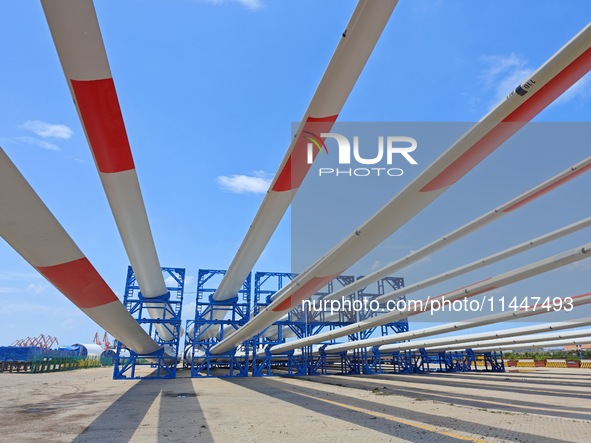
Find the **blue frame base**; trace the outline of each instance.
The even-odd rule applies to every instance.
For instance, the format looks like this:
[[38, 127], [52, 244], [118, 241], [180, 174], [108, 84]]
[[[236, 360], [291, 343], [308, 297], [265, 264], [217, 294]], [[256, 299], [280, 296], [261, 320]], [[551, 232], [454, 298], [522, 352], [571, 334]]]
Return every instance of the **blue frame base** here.
[[[167, 293], [159, 297], [147, 298], [141, 294], [133, 269], [129, 265], [127, 275], [124, 299], [124, 305], [134, 318], [162, 348], [152, 354], [139, 354], [126, 348], [125, 344], [117, 341], [113, 379], [169, 379], [176, 378], [181, 331], [182, 304], [184, 291], [185, 273], [185, 268], [162, 268], [164, 280], [168, 282]], [[157, 333], [158, 326], [165, 329], [172, 336], [172, 340], [162, 340]], [[138, 374], [136, 369], [140, 367], [148, 367], [154, 370], [150, 374], [143, 370]], [[148, 308], [152, 313], [158, 312], [158, 318], [154, 319], [149, 315]]]

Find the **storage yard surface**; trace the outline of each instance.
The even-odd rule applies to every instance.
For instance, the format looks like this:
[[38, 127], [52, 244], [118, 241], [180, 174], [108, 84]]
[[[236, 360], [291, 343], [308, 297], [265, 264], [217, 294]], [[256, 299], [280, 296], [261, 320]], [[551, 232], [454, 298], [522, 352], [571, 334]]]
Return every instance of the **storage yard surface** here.
[[443, 442], [468, 441], [501, 442], [589, 442], [591, 437], [591, 369], [553, 369], [511, 370], [505, 373], [451, 373], [412, 375], [337, 376], [301, 378], [191, 379], [181, 372], [176, 380], [112, 381], [110, 367], [67, 372], [39, 374], [0, 374], [2, 401], [0, 413], [0, 441], [93, 442], [233, 441], [274, 442], [326, 441]]

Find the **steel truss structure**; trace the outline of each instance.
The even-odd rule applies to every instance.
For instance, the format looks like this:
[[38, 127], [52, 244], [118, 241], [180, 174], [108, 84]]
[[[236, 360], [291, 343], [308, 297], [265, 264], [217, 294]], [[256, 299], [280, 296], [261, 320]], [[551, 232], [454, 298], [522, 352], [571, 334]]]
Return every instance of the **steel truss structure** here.
[[441, 352], [433, 353], [424, 349], [387, 352], [381, 352], [377, 346], [371, 349], [371, 359], [363, 366], [365, 374], [397, 373], [455, 372], [505, 372], [505, 367], [502, 352], [474, 352], [471, 348], [463, 351]]
[[[250, 274], [310, 169], [306, 154], [308, 133], [321, 140], [331, 130], [397, 4], [397, 0], [360, 0], [289, 146], [268, 191], [227, 271], [202, 269], [198, 275], [195, 318], [186, 323], [185, 363], [193, 376], [302, 375], [340, 373], [354, 373], [504, 370], [503, 344], [479, 342], [477, 346], [454, 350], [451, 341], [433, 350], [426, 345], [413, 349], [391, 344], [402, 337], [408, 338], [408, 314], [399, 311], [381, 315], [348, 311], [333, 314], [301, 308], [300, 303], [309, 298], [320, 301], [343, 296], [351, 301], [395, 298], [499, 260], [589, 225], [588, 219], [443, 274], [403, 288], [403, 280], [389, 275], [580, 175], [591, 170], [589, 158], [505, 204], [364, 278], [343, 275], [349, 268], [427, 207], [591, 70], [591, 27], [590, 23], [513, 90], [377, 212], [299, 275], [280, 273], [256, 273], [253, 292]], [[69, 89], [130, 264], [123, 304], [7, 156], [0, 148], [0, 188], [10, 191], [0, 193], [0, 235], [42, 276], [88, 316], [118, 340], [114, 378], [175, 378], [181, 335], [181, 318], [186, 270], [179, 268], [161, 268], [149, 222], [109, 62], [92, 0], [40, 0]], [[448, 300], [462, 300], [590, 257], [591, 243], [444, 294]], [[518, 346], [540, 346], [574, 342], [555, 339]], [[155, 370], [150, 374], [136, 373], [137, 367], [146, 365]], [[446, 327], [422, 331], [422, 336], [440, 334]], [[587, 303], [588, 293], [573, 298], [575, 303]], [[507, 320], [504, 315], [485, 320], [490, 324]], [[591, 341], [588, 336], [576, 340], [576, 344]], [[343, 337], [347, 342], [337, 344], [335, 339]], [[376, 290], [367, 285], [378, 280]]]
[[[185, 279], [185, 269], [162, 267], [163, 280], [168, 282], [167, 292], [164, 296], [147, 298], [142, 295], [136, 276], [130, 265], [127, 274], [124, 297], [124, 305], [135, 320], [147, 330], [149, 334], [160, 347], [157, 351], [150, 353], [139, 353], [132, 349], [127, 348], [120, 340], [117, 344], [114, 362], [114, 379], [141, 378], [175, 378], [176, 374], [181, 335], [181, 321]], [[150, 373], [137, 373], [136, 369], [143, 366], [148, 366], [154, 370]], [[161, 331], [167, 332], [162, 339]]]
[[[282, 343], [289, 337], [301, 338], [314, 335], [325, 329], [333, 329], [351, 323], [355, 317], [353, 311], [341, 311], [332, 316], [323, 309], [315, 310], [301, 305], [296, 307], [280, 319], [254, 337], [252, 341], [253, 356], [252, 363], [252, 376], [287, 375], [313, 375], [319, 370], [318, 359], [314, 357], [311, 347], [303, 348], [297, 352], [291, 352], [287, 354], [273, 357], [268, 351], [271, 346]], [[289, 273], [265, 272], [256, 272], [255, 277], [253, 312], [257, 315], [272, 302], [274, 295], [284, 286], [284, 282], [292, 281], [296, 274]], [[315, 293], [310, 299], [314, 302], [320, 302], [336, 290], [352, 283], [356, 279], [349, 275], [342, 275], [327, 283], [326, 287]], [[273, 333], [269, 334], [270, 329]]]
[[[191, 368], [191, 377], [224, 377], [247, 376], [249, 367], [249, 343], [245, 343], [237, 349], [229, 352], [225, 355], [212, 357], [209, 350], [213, 346], [228, 333], [237, 329], [250, 320], [251, 302], [251, 274], [248, 275], [237, 295], [231, 299], [217, 300], [213, 297], [217, 289], [217, 285], [226, 272], [225, 270], [200, 269], [198, 273], [195, 318], [186, 322], [187, 329], [185, 345], [185, 365]], [[219, 333], [219, 338], [208, 332], [212, 327]]]
[[[226, 272], [219, 270], [201, 269], [198, 274], [195, 320], [186, 323], [185, 366], [190, 369], [192, 377], [232, 377], [286, 375], [307, 375], [337, 373], [362, 373], [360, 366], [361, 359], [340, 356], [336, 359], [317, 352], [311, 346], [282, 355], [272, 355], [269, 351], [270, 347], [283, 343], [287, 337], [299, 338], [316, 335], [324, 330], [329, 330], [355, 322], [361, 317], [367, 318], [370, 314], [350, 311], [340, 311], [332, 315], [323, 310], [305, 309], [300, 305], [251, 340], [245, 342], [235, 351], [222, 356], [209, 352], [210, 348], [223, 338], [225, 333], [236, 329], [248, 321], [251, 310], [255, 315], [272, 301], [274, 294], [295, 277], [292, 273], [256, 272], [252, 289], [250, 275], [244, 283], [238, 297], [220, 302], [213, 298], [216, 289], [215, 281]], [[376, 299], [389, 291], [403, 288], [403, 278], [387, 277], [378, 282], [373, 289], [365, 288], [354, 295], [355, 299]], [[346, 275], [337, 277], [313, 296], [319, 302], [335, 291], [354, 281], [355, 277]], [[383, 334], [408, 332], [408, 322], [403, 320], [382, 325], [378, 331]], [[347, 339], [354, 340], [367, 337], [377, 329], [362, 331], [358, 334], [351, 334]], [[220, 338], [212, 337], [206, 332], [211, 326], [220, 329]], [[219, 309], [225, 311], [225, 318], [219, 319], [215, 312]], [[251, 288], [253, 293], [251, 304]]]

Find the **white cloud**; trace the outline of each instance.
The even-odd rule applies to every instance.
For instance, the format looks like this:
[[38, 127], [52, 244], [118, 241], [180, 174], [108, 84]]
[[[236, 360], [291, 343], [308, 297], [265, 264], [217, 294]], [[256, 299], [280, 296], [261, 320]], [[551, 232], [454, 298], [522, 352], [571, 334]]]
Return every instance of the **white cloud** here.
[[487, 66], [481, 72], [480, 77], [486, 87], [495, 89], [495, 103], [507, 95], [529, 76], [534, 71], [527, 59], [514, 53], [507, 55], [480, 56], [480, 61]]
[[[427, 263], [431, 263], [433, 260], [431, 256], [427, 256], [417, 261], [406, 266], [405, 265], [405, 269], [408, 271], [412, 270], [413, 271], [417, 268], [419, 268], [423, 265]], [[415, 250], [411, 250], [408, 255], [412, 255], [417, 251]], [[389, 263], [390, 264], [394, 262]]]
[[[480, 56], [480, 61], [486, 66], [481, 72], [480, 77], [482, 81], [487, 88], [494, 88], [495, 92], [495, 104], [513, 90], [533, 73], [534, 69], [529, 63], [527, 59], [514, 53], [507, 55]], [[559, 104], [565, 103], [577, 98], [587, 98], [591, 96], [591, 75], [587, 74], [560, 96], [554, 103]]]
[[587, 98], [591, 96], [591, 74], [588, 73], [561, 95], [555, 102], [557, 104], [565, 103], [577, 98]]
[[238, 0], [239, 3], [252, 10], [258, 10], [262, 8], [264, 6], [262, 1], [260, 0]]
[[[14, 315], [22, 313], [29, 315], [33, 314], [37, 314], [46, 318], [58, 318], [61, 320], [65, 317], [63, 308], [56, 308], [43, 303], [18, 302], [16, 303], [7, 303], [3, 305], [3, 313], [5, 314]], [[68, 311], [68, 315], [70, 315], [70, 311]]]
[[32, 283], [28, 285], [27, 285], [26, 289], [30, 292], [37, 295], [42, 293], [47, 289], [48, 285], [43, 283]]
[[475, 95], [464, 92], [465, 93], [461, 93], [461, 95], [465, 100], [471, 111], [475, 111], [478, 107], [481, 101], [481, 98]]
[[9, 281], [13, 281], [18, 280], [18, 281], [35, 279], [39, 279], [41, 278], [40, 274], [32, 272], [22, 272], [7, 270], [2, 270], [0, 273], [0, 280]]
[[499, 75], [504, 75], [508, 72], [513, 72], [522, 69], [528, 65], [528, 61], [524, 58], [514, 53], [505, 56], [497, 55], [484, 55], [480, 57], [480, 61], [489, 66], [481, 72], [481, 79], [489, 85], [497, 81]]
[[[169, 275], [165, 280], [165, 283], [167, 287], [176, 287], [178, 283], [177, 282], [173, 277]], [[190, 275], [185, 275], [184, 286], [186, 291], [188, 285], [194, 282], [196, 278]]]
[[17, 137], [13, 138], [17, 142], [37, 146], [50, 151], [61, 151], [61, 148], [55, 144], [47, 141], [38, 139], [33, 137], [25, 136]]
[[168, 276], [165, 280], [165, 285], [168, 287], [176, 286], [177, 284], [176, 280], [171, 276]]
[[264, 194], [268, 189], [272, 181], [268, 174], [258, 170], [254, 175], [241, 175], [219, 176], [216, 181], [222, 190], [239, 194]]
[[10, 140], [17, 143], [26, 144], [40, 147], [40, 148], [51, 151], [61, 151], [62, 149], [58, 145], [46, 139], [51, 139], [68, 140], [72, 137], [73, 133], [72, 129], [65, 125], [48, 123], [38, 120], [32, 120], [24, 122], [24, 123], [18, 127], [32, 133], [37, 137], [27, 135], [11, 138]]
[[43, 138], [55, 138], [62, 139], [66, 140], [71, 138], [73, 134], [72, 129], [65, 125], [59, 124], [54, 124], [45, 122], [38, 120], [31, 120], [23, 123], [20, 128], [30, 131], [39, 136]]
[[21, 272], [6, 270], [0, 271], [0, 281], [11, 282], [16, 283], [12, 286], [0, 286], [0, 294], [21, 293], [27, 292], [29, 293], [40, 294], [49, 286], [42, 281], [39, 281], [43, 278], [39, 274], [33, 273]]
[[575, 262], [568, 266], [566, 269], [576, 271], [590, 271], [591, 269], [591, 260], [588, 259]]
[[371, 266], [370, 269], [371, 271], [375, 271], [379, 269], [381, 267], [381, 263], [380, 260], [376, 260]]
[[499, 295], [504, 294], [505, 290], [505, 288], [503, 287], [498, 287], [500, 288], [495, 288], [489, 291], [487, 291], [487, 295]]
[[216, 5], [221, 5], [228, 4], [234, 2], [238, 3], [247, 8], [253, 11], [261, 10], [264, 6], [263, 0], [204, 0], [208, 3]]

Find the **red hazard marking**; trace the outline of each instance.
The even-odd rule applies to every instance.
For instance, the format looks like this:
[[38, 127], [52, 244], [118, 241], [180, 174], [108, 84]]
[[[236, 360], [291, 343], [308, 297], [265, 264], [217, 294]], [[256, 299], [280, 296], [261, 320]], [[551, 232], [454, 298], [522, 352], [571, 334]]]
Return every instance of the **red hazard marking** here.
[[300, 287], [291, 295], [271, 310], [276, 312], [290, 310], [295, 307], [302, 301], [308, 298], [341, 273], [337, 273], [337, 274], [324, 277], [314, 277], [309, 281]]
[[38, 271], [79, 308], [94, 308], [118, 300], [116, 296], [92, 265], [87, 258], [82, 258], [73, 261], [57, 265], [36, 268]]
[[[308, 139], [301, 134], [305, 131], [307, 131], [317, 135], [320, 139], [320, 133], [329, 132], [337, 119], [338, 115], [317, 118], [311, 117], [307, 119], [302, 132], [299, 137], [287, 161], [274, 184], [272, 190], [277, 192], [288, 191], [299, 187], [304, 179], [311, 166], [307, 161]], [[319, 151], [313, 150], [314, 159]]]
[[591, 70], [591, 48], [589, 48], [570, 64], [553, 78], [510, 114], [505, 119], [471, 147], [420, 190], [420, 192], [434, 191], [451, 185], [456, 182], [499, 146], [514, 134], [582, 77]]
[[109, 78], [105, 79], [87, 81], [71, 80], [73, 91], [94, 157], [100, 172], [107, 173], [114, 173], [134, 169], [134, 163], [113, 80]]

